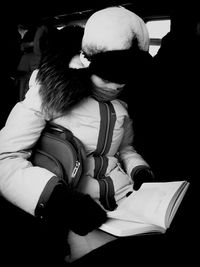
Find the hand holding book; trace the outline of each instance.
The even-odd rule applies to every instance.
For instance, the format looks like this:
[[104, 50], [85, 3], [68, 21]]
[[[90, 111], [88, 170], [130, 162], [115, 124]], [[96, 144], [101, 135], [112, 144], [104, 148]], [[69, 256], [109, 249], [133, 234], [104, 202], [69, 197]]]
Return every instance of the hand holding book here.
[[141, 186], [143, 183], [148, 182], [155, 182], [155, 177], [151, 169], [145, 166], [140, 166], [142, 167], [136, 168], [138, 169], [131, 174], [131, 175], [133, 182], [134, 180], [134, 184], [133, 188], [134, 190], [138, 190]]

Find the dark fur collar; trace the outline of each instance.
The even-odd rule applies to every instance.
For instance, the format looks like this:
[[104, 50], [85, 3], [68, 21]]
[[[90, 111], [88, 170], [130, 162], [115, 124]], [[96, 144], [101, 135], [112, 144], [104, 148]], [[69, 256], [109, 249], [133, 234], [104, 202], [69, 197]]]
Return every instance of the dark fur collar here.
[[69, 69], [67, 61], [64, 60], [57, 55], [46, 58], [43, 61], [39, 69], [37, 78], [41, 84], [40, 93], [42, 100], [42, 107], [46, 114], [51, 117], [56, 115], [63, 115], [65, 114], [82, 100], [90, 95], [91, 95], [91, 86], [90, 77], [88, 69]]

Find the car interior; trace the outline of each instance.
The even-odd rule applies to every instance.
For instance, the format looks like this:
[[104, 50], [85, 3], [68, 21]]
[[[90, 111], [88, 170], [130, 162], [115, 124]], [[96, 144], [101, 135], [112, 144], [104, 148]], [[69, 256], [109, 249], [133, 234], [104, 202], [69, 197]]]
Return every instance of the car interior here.
[[[10, 112], [15, 103], [22, 100], [20, 96], [18, 79], [16, 73], [17, 65], [13, 62], [15, 50], [14, 33], [20, 23], [26, 27], [35, 27], [39, 23], [52, 25], [58, 29], [72, 25], [78, 25], [84, 28], [85, 23], [90, 16], [96, 11], [109, 6], [121, 5], [137, 14], [145, 21], [149, 32], [150, 42], [149, 52], [153, 63], [138, 70], [134, 76], [135, 67], [133, 61], [133, 80], [122, 95], [122, 100], [128, 103], [130, 115], [133, 119], [135, 147], [149, 163], [158, 178], [167, 179], [189, 180], [191, 184], [188, 194], [185, 198], [175, 221], [166, 235], [173, 236], [174, 233], [178, 233], [174, 239], [177, 247], [176, 258], [172, 259], [172, 266], [175, 259], [177, 264], [182, 264], [186, 261], [192, 263], [196, 256], [194, 243], [193, 239], [197, 239], [198, 226], [196, 222], [199, 208], [196, 199], [196, 193], [198, 186], [198, 160], [197, 149], [198, 101], [197, 92], [198, 85], [200, 45], [200, 11], [193, 3], [175, 3], [175, 1], [92, 1], [69, 1], [34, 2], [18, 3], [15, 8], [6, 7], [8, 23], [4, 20], [4, 27], [5, 33], [4, 38], [5, 52], [3, 56], [3, 82], [0, 115], [0, 127], [3, 128]], [[33, 261], [35, 266], [40, 265], [39, 260], [45, 266], [51, 266], [51, 253], [57, 254], [56, 259], [63, 257], [65, 244], [57, 238], [58, 229], [54, 232], [52, 226], [47, 229], [31, 216], [13, 205], [1, 196], [0, 201], [1, 240], [0, 255], [4, 256], [6, 264], [1, 266], [12, 266], [16, 263], [20, 265], [24, 260], [29, 267]], [[167, 37], [173, 28], [175, 33], [167, 47]], [[55, 249], [50, 246], [52, 241], [60, 243]], [[34, 251], [32, 246], [36, 242], [37, 246]], [[170, 256], [166, 250], [166, 258]], [[62, 265], [58, 262], [57, 267]]]

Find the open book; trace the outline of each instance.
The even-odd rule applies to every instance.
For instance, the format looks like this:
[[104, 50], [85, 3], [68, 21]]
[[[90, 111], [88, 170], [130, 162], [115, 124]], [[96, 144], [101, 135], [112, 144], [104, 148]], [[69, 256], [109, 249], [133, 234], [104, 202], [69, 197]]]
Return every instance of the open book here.
[[127, 236], [148, 233], [157, 232], [164, 233], [170, 225], [176, 213], [178, 208], [181, 203], [190, 183], [186, 181], [173, 181], [171, 182], [166, 182], [146, 183], [142, 184], [142, 185], [138, 191], [134, 191], [127, 197], [123, 199], [118, 206], [116, 210], [107, 213], [109, 219], [99, 228], [102, 230], [116, 236]]

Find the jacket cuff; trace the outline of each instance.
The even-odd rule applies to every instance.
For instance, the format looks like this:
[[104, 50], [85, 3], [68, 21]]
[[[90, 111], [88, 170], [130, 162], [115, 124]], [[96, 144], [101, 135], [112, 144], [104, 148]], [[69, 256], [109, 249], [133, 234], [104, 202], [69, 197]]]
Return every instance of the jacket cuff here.
[[54, 176], [47, 182], [47, 183], [45, 187], [42, 192], [35, 209], [35, 216], [38, 218], [43, 219], [45, 214], [46, 207], [49, 199], [55, 187], [56, 186], [61, 183], [62, 183], [60, 179], [58, 177]]
[[114, 185], [112, 180], [109, 176], [103, 179], [100, 179], [98, 180], [100, 189], [100, 202], [106, 210], [110, 210], [110, 211], [114, 210], [117, 206], [114, 196], [115, 194]]
[[137, 173], [141, 170], [149, 170], [150, 171], [151, 170], [148, 166], [144, 165], [140, 165], [135, 167], [132, 169], [132, 170], [130, 175], [133, 180], [134, 180], [134, 178], [136, 174]]

